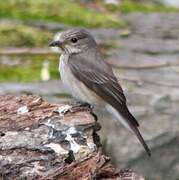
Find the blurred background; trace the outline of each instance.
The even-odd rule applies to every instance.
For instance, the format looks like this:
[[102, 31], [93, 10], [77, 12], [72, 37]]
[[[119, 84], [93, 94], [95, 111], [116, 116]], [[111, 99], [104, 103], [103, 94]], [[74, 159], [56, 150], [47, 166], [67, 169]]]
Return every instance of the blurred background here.
[[114, 67], [114, 71], [121, 82], [126, 95], [129, 107], [140, 123], [140, 128], [143, 135], [152, 151], [152, 158], [148, 158], [142, 147], [135, 137], [128, 132], [124, 127], [115, 125], [115, 121], [111, 121], [112, 116], [101, 110], [96, 110], [103, 128], [100, 132], [105, 152], [112, 157], [112, 162], [117, 166], [121, 168], [131, 168], [148, 179], [153, 180], [175, 180], [179, 179], [179, 0], [75, 0], [8, 0], [4, 1], [0, 0], [0, 95], [13, 94], [17, 95], [24, 94], [36, 94], [41, 96], [53, 103], [69, 102], [72, 98], [65, 91], [61, 83], [58, 71], [58, 53], [49, 49], [48, 44], [53, 38], [56, 33], [71, 27], [80, 27], [87, 28], [95, 37], [106, 60]]

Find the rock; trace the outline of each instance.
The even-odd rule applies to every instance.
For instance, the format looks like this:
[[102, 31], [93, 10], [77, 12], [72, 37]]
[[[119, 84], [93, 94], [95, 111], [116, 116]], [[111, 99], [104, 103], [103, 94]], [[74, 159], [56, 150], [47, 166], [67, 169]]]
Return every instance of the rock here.
[[[170, 179], [175, 180], [173, 179], [178, 179], [179, 175], [178, 166], [179, 168], [178, 157], [178, 149], [179, 137], [177, 136], [170, 137], [170, 133], [168, 133], [164, 135], [164, 134], [157, 138], [156, 137], [156, 141], [160, 142], [160, 146], [156, 144], [155, 148], [153, 150], [154, 155], [150, 161], [146, 161], [146, 159], [144, 155], [139, 156], [137, 159], [133, 160], [133, 161], [129, 167], [140, 170], [141, 174], [142, 172], [145, 173], [146, 175], [146, 177], [150, 177], [150, 179]], [[161, 144], [161, 142], [164, 142], [164, 137], [167, 138], [168, 138], [168, 140]], [[144, 165], [146, 169], [145, 172], [144, 171], [143, 167]], [[170, 152], [169, 150], [170, 148]]]
[[[179, 78], [177, 70], [179, 65], [179, 53], [178, 48], [179, 30], [179, 14], [157, 13], [148, 14], [140, 13], [134, 13], [124, 16], [127, 21], [131, 32], [129, 36], [125, 37], [116, 38], [118, 48], [109, 50], [108, 55], [108, 62], [112, 64], [115, 69], [115, 72], [125, 91], [129, 108], [140, 123], [140, 129], [152, 152], [152, 158], [148, 158], [134, 137], [121, 126], [117, 127], [116, 123], [112, 123], [109, 119], [114, 119], [110, 116], [105, 114], [101, 124], [103, 127], [101, 136], [105, 144], [106, 150], [116, 165], [127, 164], [125, 167], [134, 169], [140, 173], [145, 175], [146, 178], [153, 180], [161, 180], [176, 179], [179, 177], [178, 172], [178, 154], [177, 149], [179, 148], [178, 141], [179, 123], [178, 119], [179, 111], [178, 103], [179, 91]], [[120, 154], [119, 158], [116, 157]]]
[[164, 5], [167, 6], [174, 7], [178, 8], [179, 6], [179, 1], [177, 0], [158, 0], [159, 3]]
[[179, 28], [178, 30], [179, 24], [179, 20], [178, 22], [179, 14], [177, 13], [145, 13], [147, 14], [141, 13], [134, 13], [127, 15], [123, 16], [124, 20], [126, 20], [130, 27], [132, 32], [132, 34], [136, 34], [142, 37], [146, 37], [145, 38], [149, 37], [167, 39], [175, 39], [179, 38]]

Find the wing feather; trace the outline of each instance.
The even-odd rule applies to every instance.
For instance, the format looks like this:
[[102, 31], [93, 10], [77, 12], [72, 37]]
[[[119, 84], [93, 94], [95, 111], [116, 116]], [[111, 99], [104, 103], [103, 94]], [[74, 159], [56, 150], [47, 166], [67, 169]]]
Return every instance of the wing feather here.
[[[105, 63], [104, 65], [100, 67], [96, 67], [95, 64], [85, 60], [85, 58], [80, 58], [80, 56], [77, 57], [73, 57], [73, 60], [69, 58], [69, 66], [72, 72], [76, 78], [84, 83], [89, 89], [93, 90], [96, 94], [102, 98], [117, 110], [122, 116], [126, 121], [131, 129], [136, 135], [139, 140], [150, 157], [152, 155], [151, 154], [150, 150], [145, 142], [138, 129], [139, 124], [137, 121], [130, 112], [127, 107], [126, 103], [126, 99], [123, 93], [123, 91], [116, 78], [113, 74], [111, 69], [107, 67]], [[105, 68], [105, 70], [101, 68], [101, 67]], [[107, 68], [109, 72], [106, 70]]]
[[140, 125], [137, 121], [129, 111], [126, 104], [126, 99], [124, 95], [123, 91], [116, 78], [111, 71], [107, 72], [101, 68], [97, 68], [93, 63], [90, 63], [83, 58], [73, 56], [73, 58], [69, 58], [69, 66], [72, 72], [76, 78], [84, 83], [88, 88], [92, 90], [99, 96], [105, 100], [115, 108], [126, 120], [129, 124], [129, 125], [133, 124], [136, 128]]

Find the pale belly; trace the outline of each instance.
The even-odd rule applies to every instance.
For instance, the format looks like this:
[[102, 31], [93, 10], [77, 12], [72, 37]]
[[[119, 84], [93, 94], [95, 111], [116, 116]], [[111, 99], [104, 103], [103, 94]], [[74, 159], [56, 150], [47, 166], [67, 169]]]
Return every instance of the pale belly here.
[[103, 106], [105, 105], [104, 101], [95, 93], [89, 89], [80, 81], [73, 75], [69, 67], [68, 66], [67, 62], [68, 56], [66, 55], [61, 55], [60, 59], [59, 68], [60, 73], [62, 81], [68, 93], [70, 93], [75, 99], [89, 103], [94, 105]]

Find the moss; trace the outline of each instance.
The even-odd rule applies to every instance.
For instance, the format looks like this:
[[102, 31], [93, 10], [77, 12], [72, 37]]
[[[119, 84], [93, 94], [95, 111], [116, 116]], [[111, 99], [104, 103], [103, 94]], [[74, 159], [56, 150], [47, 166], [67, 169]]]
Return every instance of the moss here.
[[113, 12], [117, 12], [118, 11], [124, 13], [140, 12], [144, 12], [148, 13], [153, 12], [167, 12], [165, 13], [174, 12], [179, 12], [179, 9], [174, 7], [168, 7], [160, 5], [161, 4], [145, 3], [135, 2], [131, 0], [125, 0], [119, 5], [106, 5], [106, 7], [109, 11]]
[[33, 21], [40, 20], [63, 23], [68, 25], [88, 27], [120, 27], [124, 25], [125, 24], [118, 19], [119, 18], [114, 17], [109, 14], [102, 13], [94, 11], [72, 0], [27, 0], [29, 1], [23, 0], [8, 0], [4, 1], [0, 1], [0, 17], [5, 17], [23, 20], [24, 21], [35, 20]]
[[30, 55], [32, 56], [27, 55], [22, 55], [24, 56], [11, 56], [5, 57], [12, 61], [18, 59], [18, 65], [7, 65], [4, 63], [0, 63], [0, 80], [1, 82], [6, 81], [12, 81], [25, 82], [40, 81], [41, 79], [40, 75], [43, 61], [47, 59], [49, 60], [49, 71], [52, 79], [59, 79], [58, 64], [58, 59], [57, 55], [48, 55], [50, 56], [44, 55]]
[[4, 47], [3, 48], [7, 46], [10, 47], [18, 47], [23, 46], [34, 47], [47, 46], [47, 45], [49, 41], [53, 36], [52, 33], [49, 32], [44, 30], [43, 31], [37, 28], [31, 27], [29, 26], [6, 23], [5, 22], [0, 24], [0, 38], [1, 44], [0, 42], [0, 47]]

